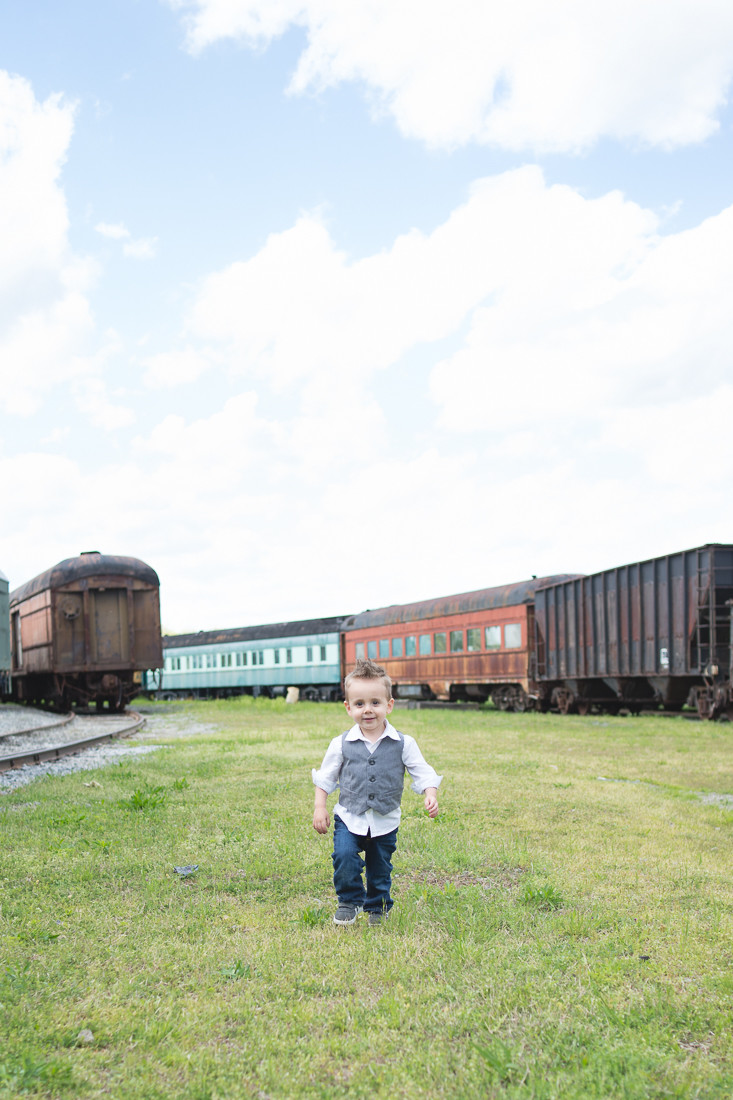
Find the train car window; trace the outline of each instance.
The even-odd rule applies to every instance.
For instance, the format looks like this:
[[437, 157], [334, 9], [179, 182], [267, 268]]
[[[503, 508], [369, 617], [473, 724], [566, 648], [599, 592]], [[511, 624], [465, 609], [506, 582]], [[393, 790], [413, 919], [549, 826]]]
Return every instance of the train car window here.
[[259, 652], [259, 663], [260, 665], [264, 665], [264, 650], [260, 651]]
[[313, 648], [314, 647], [311, 646], [307, 647], [307, 661], [308, 663], [312, 663], [313, 659]]
[[417, 641], [416, 636], [407, 636], [405, 640], [405, 657], [411, 657], [416, 655], [417, 647]]
[[509, 624], [505, 624], [504, 630], [505, 636], [505, 644], [506, 648], [520, 648], [522, 644], [521, 627], [521, 623], [513, 623]]
[[215, 667], [215, 655], [211, 654], [206, 654], [206, 667], [211, 668]]
[[292, 649], [287, 647], [286, 652], [286, 663], [288, 664], [292, 664]]
[[447, 637], [445, 632], [439, 632], [434, 634], [434, 653], [439, 654], [446, 653], [447, 649]]
[[355, 645], [355, 658], [356, 660], [364, 658], [364, 642], [356, 642]]
[[389, 657], [389, 639], [379, 639], [379, 658], [384, 659]]
[[481, 633], [480, 628], [469, 628], [467, 631], [467, 651], [479, 651], [481, 648]]
[[496, 649], [501, 648], [501, 625], [493, 625], [485, 628], [485, 646], [487, 650]]
[[420, 655], [431, 655], [432, 650], [431, 643], [431, 634], [424, 634], [419, 636], [419, 651]]
[[452, 653], [457, 652], [462, 652], [464, 647], [463, 644], [463, 630], [450, 631], [450, 650]]
[[368, 658], [372, 659], [376, 659], [377, 653], [377, 645], [376, 641], [368, 641], [367, 644], [367, 654]]
[[327, 658], [327, 653], [326, 646], [321, 646], [320, 649], [320, 659], [325, 662]]
[[225, 662], [227, 667], [231, 667], [232, 665], [232, 655], [233, 654], [229, 653], [223, 656], [225, 656]]
[[280, 661], [280, 650], [276, 648], [273, 651], [274, 659], [274, 663], [279, 665]]
[[393, 637], [391, 642], [392, 652], [392, 657], [402, 657], [403, 653], [403, 639], [401, 638]]

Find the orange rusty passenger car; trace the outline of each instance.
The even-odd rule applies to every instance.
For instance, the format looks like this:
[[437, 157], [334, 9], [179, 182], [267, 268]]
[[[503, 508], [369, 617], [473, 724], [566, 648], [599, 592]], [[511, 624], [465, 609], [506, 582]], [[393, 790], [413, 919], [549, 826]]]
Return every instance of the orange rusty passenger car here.
[[121, 710], [139, 689], [141, 671], [162, 665], [158, 576], [152, 568], [136, 558], [105, 555], [95, 551], [65, 560], [10, 593], [11, 667], [15, 699], [65, 709], [74, 703]]
[[370, 657], [381, 665], [393, 680], [395, 696], [401, 698], [491, 701], [502, 710], [526, 710], [536, 697], [533, 608], [535, 591], [540, 585], [559, 582], [569, 577], [552, 576], [415, 603], [367, 611], [343, 620], [342, 647], [343, 667], [348, 671], [359, 657]]

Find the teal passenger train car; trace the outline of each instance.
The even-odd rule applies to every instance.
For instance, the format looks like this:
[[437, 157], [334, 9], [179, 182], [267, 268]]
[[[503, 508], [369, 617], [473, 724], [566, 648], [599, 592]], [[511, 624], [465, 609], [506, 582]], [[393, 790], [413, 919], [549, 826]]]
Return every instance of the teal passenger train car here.
[[303, 699], [327, 701], [342, 698], [341, 681], [340, 627], [344, 616], [280, 623], [179, 635], [163, 635], [163, 668], [148, 676], [146, 686], [164, 698], [192, 697], [197, 698], [225, 697], [243, 694], [273, 697], [285, 695], [289, 687], [297, 687]]
[[9, 587], [8, 580], [0, 570], [0, 696], [6, 697], [10, 694], [11, 686], [10, 670], [11, 666], [10, 639], [9, 614]]

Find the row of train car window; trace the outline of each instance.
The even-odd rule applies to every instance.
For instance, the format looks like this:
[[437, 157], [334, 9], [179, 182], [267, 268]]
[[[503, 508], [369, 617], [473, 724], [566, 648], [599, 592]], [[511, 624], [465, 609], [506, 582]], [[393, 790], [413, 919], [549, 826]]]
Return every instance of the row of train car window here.
[[[234, 652], [197, 654], [174, 657], [166, 656], [164, 666], [166, 671], [192, 670], [218, 668], [229, 668], [264, 665], [265, 661], [265, 650], [260, 650]], [[306, 663], [327, 662], [327, 646], [309, 646], [305, 647], [306, 653]], [[293, 648], [282, 649], [274, 648], [269, 651], [272, 657], [272, 664], [283, 663], [290, 666], [293, 662]]]
[[[457, 630], [399, 637], [386, 638], [367, 642], [357, 642], [355, 646], [355, 659], [364, 658], [379, 659], [439, 655], [449, 653], [478, 652], [483, 649], [490, 651], [502, 649], [501, 624], [484, 627], [484, 643], [482, 647], [481, 628], [470, 628], [465, 631]], [[504, 649], [522, 648], [521, 623], [504, 623]]]

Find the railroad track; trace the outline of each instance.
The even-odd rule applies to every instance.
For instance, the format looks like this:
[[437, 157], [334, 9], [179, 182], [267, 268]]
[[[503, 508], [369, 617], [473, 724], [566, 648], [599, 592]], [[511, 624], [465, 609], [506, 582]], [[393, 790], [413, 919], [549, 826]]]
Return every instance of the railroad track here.
[[[106, 716], [90, 716], [68, 715], [58, 722], [4, 734], [0, 738], [0, 773], [29, 764], [38, 764], [57, 760], [114, 739], [132, 734], [144, 724], [145, 718], [134, 711], [124, 715]], [[62, 736], [61, 729], [66, 736]]]

